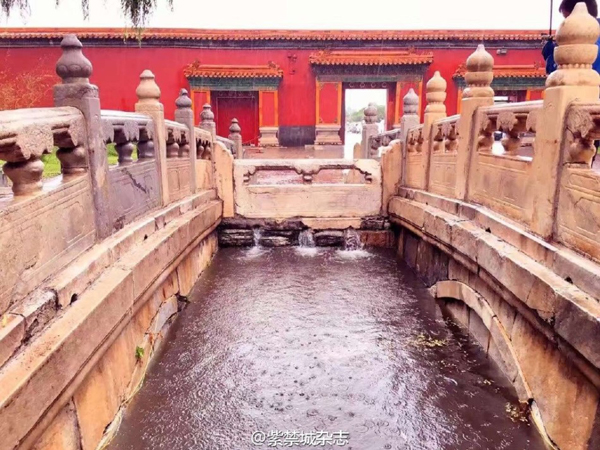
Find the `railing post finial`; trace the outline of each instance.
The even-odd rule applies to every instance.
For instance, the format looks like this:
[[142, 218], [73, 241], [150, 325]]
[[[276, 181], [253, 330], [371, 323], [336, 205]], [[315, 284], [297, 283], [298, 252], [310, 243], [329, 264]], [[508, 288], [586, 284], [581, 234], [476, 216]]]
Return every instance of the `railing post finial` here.
[[136, 94], [140, 103], [159, 103], [161, 93], [160, 89], [155, 80], [155, 76], [150, 70], [146, 69], [141, 73], [140, 78], [140, 82], [136, 90]]
[[215, 118], [214, 114], [211, 109], [211, 105], [207, 103], [203, 105], [203, 110], [201, 114], [200, 113], [201, 123], [207, 123], [214, 122], [214, 118]]
[[210, 132], [213, 138], [213, 142], [216, 138], [216, 125], [214, 121], [215, 116], [211, 109], [211, 105], [207, 103], [203, 105], [203, 109], [200, 115], [200, 128], [201, 128]]
[[447, 95], [446, 93], [447, 85], [446, 79], [442, 78], [439, 71], [436, 71], [431, 79], [427, 82], [426, 89], [427, 106], [424, 113], [446, 113], [446, 107], [444, 103]]
[[412, 87], [403, 98], [403, 116], [410, 115], [418, 115], [419, 98]]
[[237, 118], [233, 118], [230, 125], [229, 130], [230, 134], [229, 134], [228, 138], [233, 141], [236, 153], [235, 156], [237, 159], [241, 159], [243, 156], [243, 143], [241, 133], [241, 128], [239, 122]]
[[494, 92], [491, 86], [493, 79], [493, 72], [494, 60], [491, 54], [486, 51], [483, 44], [479, 44], [475, 52], [468, 57], [466, 63], [467, 71], [465, 75], [465, 79], [467, 86], [463, 94], [463, 98], [470, 98], [481, 97], [485, 98], [494, 96]]
[[576, 4], [573, 11], [560, 26], [556, 35], [557, 46], [554, 51], [554, 56], [558, 69], [550, 75], [546, 81], [546, 87], [565, 86], [600, 86], [600, 76], [592, 67], [598, 55], [597, 39], [600, 34], [600, 26], [596, 18], [589, 14], [585, 3], [581, 2]]
[[180, 91], [179, 95], [175, 102], [177, 109], [191, 109], [192, 107], [192, 101], [187, 90], [183, 87]]
[[91, 63], [83, 54], [82, 50], [83, 46], [75, 34], [66, 34], [62, 40], [60, 45], [62, 50], [62, 54], [56, 64], [56, 73], [63, 81], [63, 83], [79, 83], [77, 82], [89, 83], [89, 78], [92, 74], [93, 68]]
[[364, 117], [365, 123], [370, 124], [376, 123], [377, 121], [377, 105], [372, 102], [368, 104], [368, 105], [364, 110]]

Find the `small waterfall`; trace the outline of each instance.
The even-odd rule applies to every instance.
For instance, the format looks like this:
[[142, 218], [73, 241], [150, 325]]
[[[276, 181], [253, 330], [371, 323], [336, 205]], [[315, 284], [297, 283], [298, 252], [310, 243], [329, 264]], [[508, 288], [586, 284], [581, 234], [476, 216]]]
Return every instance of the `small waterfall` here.
[[253, 229], [253, 246], [248, 248], [244, 257], [246, 259], [254, 259], [266, 253], [268, 249], [264, 248], [260, 243], [262, 235], [262, 230], [258, 227]]
[[299, 245], [300, 247], [313, 248], [315, 247], [314, 235], [312, 231], [313, 230], [308, 229], [300, 232], [299, 235], [298, 239]]
[[319, 251], [315, 244], [314, 233], [312, 229], [307, 229], [300, 232], [298, 238], [298, 247], [296, 247], [296, 252], [303, 256], [313, 257], [317, 255]]
[[262, 234], [262, 230], [258, 227], [253, 229], [253, 246], [256, 247], [261, 247], [260, 242], [260, 241]]
[[358, 232], [352, 228], [348, 228], [344, 233], [344, 250], [349, 251], [361, 250], [364, 246], [361, 241], [360, 236]]

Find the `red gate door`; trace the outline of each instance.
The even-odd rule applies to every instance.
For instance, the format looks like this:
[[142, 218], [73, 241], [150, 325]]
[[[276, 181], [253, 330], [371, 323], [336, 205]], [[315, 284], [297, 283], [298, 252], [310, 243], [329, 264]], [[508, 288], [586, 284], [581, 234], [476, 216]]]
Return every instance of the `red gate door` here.
[[232, 118], [237, 118], [241, 128], [244, 145], [258, 144], [259, 131], [258, 122], [258, 92], [252, 91], [217, 91], [211, 93], [211, 97], [214, 107], [215, 120], [218, 135], [225, 137], [229, 136], [229, 128]]

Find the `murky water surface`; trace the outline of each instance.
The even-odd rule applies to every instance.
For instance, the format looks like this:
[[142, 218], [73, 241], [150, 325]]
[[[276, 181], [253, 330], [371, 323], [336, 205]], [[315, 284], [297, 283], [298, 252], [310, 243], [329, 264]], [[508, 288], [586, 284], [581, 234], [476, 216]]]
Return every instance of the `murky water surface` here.
[[517, 403], [514, 393], [495, 367], [463, 332], [443, 321], [434, 301], [409, 269], [397, 261], [393, 251], [343, 251], [289, 248], [285, 249], [222, 249], [196, 287], [189, 306], [175, 323], [142, 388], [129, 407], [112, 449], [177, 449], [244, 450], [270, 447], [251, 443], [253, 433], [290, 432], [279, 438], [280, 448], [298, 447], [292, 432], [349, 432], [348, 444], [338, 448], [368, 450], [385, 449], [540, 449], [544, 448], [532, 424], [512, 421], [506, 411], [507, 403]]

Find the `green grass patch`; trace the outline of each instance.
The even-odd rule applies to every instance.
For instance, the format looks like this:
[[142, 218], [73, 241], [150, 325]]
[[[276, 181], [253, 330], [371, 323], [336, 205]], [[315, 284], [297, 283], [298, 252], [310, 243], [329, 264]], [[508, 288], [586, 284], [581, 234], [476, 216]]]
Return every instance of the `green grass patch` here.
[[[56, 155], [57, 148], [55, 147], [51, 153], [43, 155], [41, 158], [44, 164], [43, 178], [51, 178], [61, 174], [61, 167], [60, 162]], [[107, 144], [106, 148], [107, 150], [107, 157], [109, 166], [118, 165], [118, 154], [115, 147], [115, 144]], [[134, 160], [137, 160], [137, 145], [132, 156]], [[0, 168], [4, 163], [4, 161], [0, 162]]]

